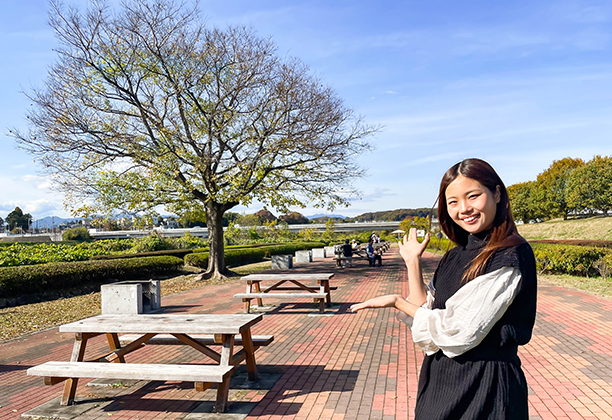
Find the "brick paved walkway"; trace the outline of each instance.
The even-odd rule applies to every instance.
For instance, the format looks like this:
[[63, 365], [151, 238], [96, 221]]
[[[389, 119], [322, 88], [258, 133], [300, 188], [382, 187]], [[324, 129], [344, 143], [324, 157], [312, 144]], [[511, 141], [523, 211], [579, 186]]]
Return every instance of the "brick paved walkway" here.
[[[356, 420], [367, 419], [407, 419], [413, 417], [418, 371], [424, 354], [412, 344], [410, 332], [404, 324], [394, 320], [395, 311], [388, 309], [348, 313], [350, 304], [381, 294], [406, 293], [406, 272], [395, 248], [384, 255], [384, 267], [371, 268], [359, 260], [356, 267], [338, 270], [331, 259], [296, 266], [296, 271], [336, 271], [332, 284], [339, 287], [331, 296], [338, 304], [321, 317], [310, 299], [297, 304], [271, 300], [263, 321], [256, 326], [253, 334], [273, 334], [276, 338], [270, 346], [259, 349], [256, 355], [261, 380], [255, 385], [243, 380], [244, 372], [240, 369], [231, 386], [229, 414], [210, 416], [216, 390], [196, 394], [192, 384], [175, 382], [137, 382], [128, 387], [91, 387], [81, 380], [77, 394], [78, 408], [89, 409], [75, 418], [82, 420], [116, 418], [129, 419], [246, 419], [250, 420], [295, 419]], [[530, 387], [530, 414], [532, 419], [611, 419], [612, 407], [612, 301], [542, 283], [539, 288], [538, 317], [533, 340], [519, 351]], [[25, 369], [49, 360], [69, 360], [73, 336], [52, 329], [0, 345], [0, 419], [17, 419], [25, 412], [57, 398], [61, 393], [62, 385], [43, 387], [41, 378], [26, 377]], [[243, 291], [243, 283], [234, 283], [206, 287], [164, 298], [162, 304], [165, 312], [210, 313], [241, 313], [242, 305], [232, 294]], [[197, 362], [194, 351], [183, 346], [149, 346], [127, 357], [129, 362]], [[88, 353], [97, 354], [106, 347], [105, 340], [101, 337], [88, 346]], [[437, 257], [430, 256], [423, 261], [427, 278], [431, 275], [438, 261]]]

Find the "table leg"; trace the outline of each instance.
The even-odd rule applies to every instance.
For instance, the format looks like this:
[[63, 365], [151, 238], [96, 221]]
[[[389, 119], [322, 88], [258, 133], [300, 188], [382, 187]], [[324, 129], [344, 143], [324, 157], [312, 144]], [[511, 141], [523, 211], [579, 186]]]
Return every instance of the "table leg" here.
[[[91, 336], [90, 334], [76, 333], [75, 336], [75, 341], [70, 361], [73, 362], [79, 362], [83, 361], [86, 347], [87, 341]], [[68, 378], [64, 385], [64, 390], [61, 398], [60, 405], [65, 406], [74, 404], [74, 401], [76, 390], [78, 383], [78, 378]]]
[[[254, 284], [254, 288], [256, 293], [260, 293], [261, 291], [260, 287], [260, 283], [259, 282], [255, 282]], [[263, 305], [262, 299], [261, 298], [257, 298], [257, 304], [260, 309]]]
[[[251, 298], [243, 298], [244, 306], [244, 311], [247, 315], [249, 313], [250, 309], [250, 304]], [[247, 294], [252, 293], [253, 288], [252, 287], [252, 281], [247, 281], [246, 290], [246, 292]]]
[[252, 340], [250, 329], [247, 329], [241, 332], [243, 346], [246, 356], [246, 363], [248, 375], [248, 379], [251, 381], [256, 381], [258, 378], [257, 368], [254, 353], [255, 355], [255, 349]]
[[232, 359], [234, 347], [234, 334], [222, 334], [222, 347], [221, 356], [219, 364], [223, 366], [227, 366], [232, 363]]
[[[215, 405], [215, 412], [220, 413], [225, 412], [227, 405], [229, 392], [230, 378], [229, 375], [226, 380], [218, 385], [216, 402]], [[224, 334], [222, 337], [222, 347], [220, 365], [225, 366], [230, 365], [232, 361], [234, 345], [234, 334]], [[243, 336], [243, 342], [244, 340], [244, 334]]]
[[[106, 335], [110, 350], [113, 352], [115, 352], [121, 349], [120, 340], [119, 342], [118, 334], [114, 333], [107, 333]], [[112, 362], [119, 363], [125, 363], [125, 359], [123, 355], [121, 353], [116, 359], [112, 360]]]
[[324, 280], [320, 281], [321, 288], [323, 289], [322, 292], [326, 292], [327, 294], [326, 300], [327, 302], [327, 306], [330, 307], [332, 306], [331, 295], [329, 280]]
[[229, 378], [222, 383], [218, 384], [216, 403], [215, 402], [214, 412], [219, 413], [224, 413], [226, 410], [228, 401], [229, 389]]

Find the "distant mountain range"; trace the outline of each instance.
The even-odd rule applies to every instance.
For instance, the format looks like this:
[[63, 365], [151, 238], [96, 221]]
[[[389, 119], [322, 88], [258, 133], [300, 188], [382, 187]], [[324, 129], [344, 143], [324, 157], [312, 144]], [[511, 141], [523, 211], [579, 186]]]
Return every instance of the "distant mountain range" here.
[[309, 219], [315, 219], [324, 217], [333, 218], [339, 218], [344, 219], [348, 217], [346, 216], [345, 216], [337, 214], [314, 214], [316, 215], [306, 216]]

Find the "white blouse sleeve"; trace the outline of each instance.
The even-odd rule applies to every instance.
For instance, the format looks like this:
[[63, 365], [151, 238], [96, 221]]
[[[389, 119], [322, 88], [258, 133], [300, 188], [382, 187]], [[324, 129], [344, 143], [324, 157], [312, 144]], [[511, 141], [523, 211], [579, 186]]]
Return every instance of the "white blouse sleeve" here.
[[[426, 302], [421, 306], [427, 309], [431, 309], [433, 305], [435, 298], [435, 290], [431, 289], [429, 285], [425, 285], [427, 294], [426, 298]], [[413, 324], [413, 318], [404, 312], [398, 311], [396, 315], [396, 319], [403, 322], [407, 324], [410, 329]], [[410, 301], [410, 295], [405, 299]]]
[[495, 324], [503, 315], [517, 294], [521, 279], [520, 271], [514, 267], [504, 267], [496, 271], [479, 276], [462, 287], [450, 298], [446, 302], [446, 309], [432, 309], [428, 292], [428, 302], [416, 310], [411, 329], [414, 342], [420, 346], [429, 356], [440, 350], [448, 357], [452, 358], [462, 354], [475, 347], [481, 342]]

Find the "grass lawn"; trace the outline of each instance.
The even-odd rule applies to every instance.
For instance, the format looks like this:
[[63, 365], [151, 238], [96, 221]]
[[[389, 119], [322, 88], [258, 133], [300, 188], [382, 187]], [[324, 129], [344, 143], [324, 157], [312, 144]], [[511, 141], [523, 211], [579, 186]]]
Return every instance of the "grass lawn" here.
[[[60, 325], [100, 314], [101, 301], [100, 292], [14, 307], [0, 309], [0, 341], [7, 341], [31, 333], [48, 329]], [[197, 281], [195, 273], [186, 273], [161, 281], [161, 291], [162, 297], [197, 288], [204, 287], [209, 284], [217, 284], [235, 281], [241, 276], [255, 273], [272, 267], [269, 261], [231, 268], [238, 276], [216, 281]]]
[[612, 217], [590, 217], [592, 218], [565, 220], [559, 219], [555, 219], [545, 222], [532, 224], [518, 225], [518, 231], [526, 240], [540, 240], [547, 239], [556, 240], [571, 239], [594, 240], [612, 240]]

